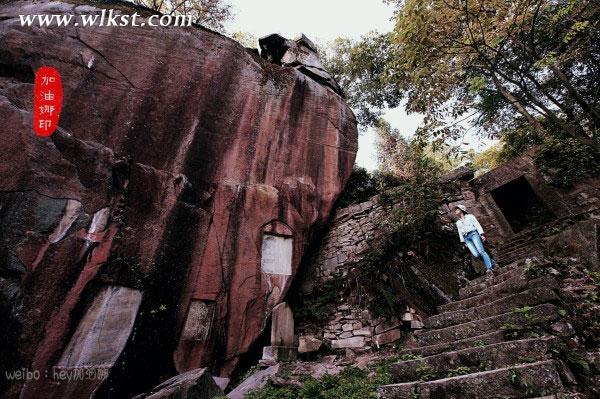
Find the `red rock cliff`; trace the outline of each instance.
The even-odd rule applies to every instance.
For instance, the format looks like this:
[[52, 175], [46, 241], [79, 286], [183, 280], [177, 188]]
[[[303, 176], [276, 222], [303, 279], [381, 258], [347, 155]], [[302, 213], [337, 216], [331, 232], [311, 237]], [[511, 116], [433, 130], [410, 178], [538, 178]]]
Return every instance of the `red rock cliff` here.
[[[1, 241], [0, 286], [4, 341], [1, 347], [5, 370], [20, 367], [41, 371], [43, 377], [3, 386], [15, 395], [22, 391], [25, 397], [84, 397], [99, 387], [97, 381], [68, 383], [43, 375], [46, 370], [67, 371], [86, 366], [102, 368], [110, 374], [97, 395], [124, 397], [147, 388], [171, 375], [204, 365], [227, 376], [263, 330], [272, 307], [281, 301], [297, 271], [302, 255], [315, 229], [326, 219], [351, 170], [358, 142], [355, 118], [340, 96], [315, 75], [268, 62], [219, 34], [197, 28], [57, 28], [21, 27], [17, 14], [95, 12], [93, 7], [55, 2], [15, 2], [0, 6], [0, 205]], [[63, 77], [64, 103], [59, 130], [50, 138], [37, 138], [32, 131], [33, 81], [35, 70], [43, 65], [56, 67]]]

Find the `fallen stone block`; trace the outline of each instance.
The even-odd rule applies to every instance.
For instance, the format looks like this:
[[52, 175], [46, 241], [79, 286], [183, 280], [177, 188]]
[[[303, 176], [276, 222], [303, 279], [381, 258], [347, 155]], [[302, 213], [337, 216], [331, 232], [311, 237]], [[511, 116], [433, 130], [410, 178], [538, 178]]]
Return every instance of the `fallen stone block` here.
[[323, 341], [319, 339], [312, 335], [308, 335], [306, 336], [299, 336], [299, 342], [298, 353], [308, 353], [317, 351], [322, 347]]
[[383, 345], [391, 343], [396, 341], [400, 339], [402, 335], [402, 333], [400, 329], [393, 329], [381, 334], [375, 335], [373, 338], [373, 342], [377, 345]]
[[361, 336], [357, 336], [351, 338], [335, 340], [331, 340], [331, 348], [335, 349], [356, 348], [365, 347], [365, 338]]
[[201, 368], [192, 370], [174, 377], [164, 382], [156, 387], [150, 392], [136, 396], [134, 399], [211, 399], [217, 396], [223, 395], [223, 390], [217, 384], [206, 368]]
[[271, 377], [276, 375], [279, 370], [280, 365], [278, 363], [263, 370], [258, 371], [253, 374], [247, 378], [228, 394], [227, 393], [227, 398], [232, 399], [244, 399], [247, 393], [254, 390], [262, 388], [265, 386]]

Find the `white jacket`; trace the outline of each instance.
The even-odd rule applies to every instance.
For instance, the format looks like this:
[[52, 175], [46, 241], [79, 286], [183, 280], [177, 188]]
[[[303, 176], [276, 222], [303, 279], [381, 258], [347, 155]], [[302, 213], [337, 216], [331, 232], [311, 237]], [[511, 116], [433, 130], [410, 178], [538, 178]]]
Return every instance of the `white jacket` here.
[[456, 225], [461, 242], [464, 242], [464, 236], [468, 233], [476, 230], [480, 235], [484, 232], [481, 226], [476, 217], [471, 214], [466, 214], [463, 218], [458, 220], [456, 223]]

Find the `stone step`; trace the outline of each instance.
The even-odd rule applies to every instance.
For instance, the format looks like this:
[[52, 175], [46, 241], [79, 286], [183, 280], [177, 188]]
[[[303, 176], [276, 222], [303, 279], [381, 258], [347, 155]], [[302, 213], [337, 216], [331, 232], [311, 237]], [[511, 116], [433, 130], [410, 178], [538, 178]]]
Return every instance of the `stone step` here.
[[[496, 278], [518, 267], [522, 267], [519, 262], [514, 262], [509, 265], [503, 267], [499, 267], [495, 269], [494, 273], [495, 273]], [[476, 278], [468, 282], [468, 286], [472, 286], [484, 282], [490, 278], [488, 275], [483, 275], [481, 276]]]
[[541, 246], [539, 240], [525, 240], [523, 241], [516, 241], [507, 245], [503, 245], [497, 248], [496, 254], [504, 254], [512, 252], [518, 250], [533, 248]]
[[421, 399], [446, 398], [450, 399], [483, 398], [527, 398], [552, 394], [563, 391], [563, 387], [554, 362], [550, 360], [464, 375], [426, 382], [422, 381], [385, 385], [378, 388], [378, 399], [402, 399], [417, 398]]
[[512, 248], [501, 252], [496, 255], [497, 256], [499, 260], [504, 260], [506, 258], [513, 257], [517, 255], [523, 255], [527, 256], [527, 253], [531, 253], [539, 251], [541, 249], [536, 245], [525, 245], [527, 246]]
[[439, 312], [451, 311], [471, 308], [483, 305], [494, 301], [501, 297], [524, 291], [530, 288], [541, 287], [556, 288], [558, 284], [555, 278], [548, 276], [529, 280], [524, 275], [517, 278], [512, 278], [494, 286], [489, 287], [484, 291], [474, 296], [442, 305], [437, 308]]
[[528, 258], [541, 257], [542, 255], [541, 251], [539, 252], [528, 252], [527, 254], [523, 254], [517, 255], [513, 257], [507, 258], [505, 258], [498, 262], [498, 267], [503, 267], [507, 265], [516, 261], [522, 261], [528, 259]]
[[457, 351], [453, 351], [413, 360], [406, 361], [391, 365], [391, 372], [394, 382], [398, 383], [419, 380], [426, 374], [440, 378], [450, 377], [452, 372], [465, 374], [500, 368], [523, 363], [530, 363], [551, 358], [551, 345], [556, 342], [556, 337], [542, 337], [496, 343], [479, 347], [473, 347]]
[[501, 245], [498, 249], [500, 251], [510, 251], [511, 249], [529, 247], [533, 245], [538, 245], [540, 241], [536, 240], [532, 240], [528, 237], [520, 237], [520, 238], [513, 240], [511, 240]]
[[520, 260], [524, 260], [528, 258], [539, 257], [543, 254], [541, 248], [533, 248], [522, 252], [513, 253], [505, 255], [499, 257], [498, 265], [501, 267], [505, 266], [513, 262]]
[[558, 300], [558, 297], [552, 289], [545, 287], [537, 287], [507, 296], [501, 297], [495, 301], [480, 306], [462, 310], [444, 312], [430, 317], [424, 320], [424, 326], [427, 328], [442, 328], [462, 323], [465, 319], [472, 321], [486, 318], [508, 312], [515, 308], [520, 308], [526, 306], [532, 306], [553, 301]]
[[483, 346], [504, 341], [504, 333], [501, 331], [495, 331], [493, 332], [464, 339], [444, 343], [429, 345], [404, 350], [399, 353], [402, 355], [413, 355], [426, 357], [449, 351], [455, 351], [475, 347], [483, 347]]
[[418, 343], [422, 346], [430, 345], [464, 339], [501, 329], [502, 325], [506, 324], [521, 325], [526, 325], [533, 320], [540, 323], [557, 320], [559, 318], [558, 309], [555, 305], [546, 303], [532, 308], [526, 313], [509, 312], [474, 321], [467, 322], [439, 329], [419, 331], [415, 333]]
[[491, 276], [487, 279], [485, 279], [479, 283], [467, 286], [459, 289], [459, 299], [464, 299], [478, 294], [490, 287], [498, 285], [508, 280], [516, 278], [523, 277], [524, 273], [522, 268], [515, 268], [511, 270], [496, 277]]

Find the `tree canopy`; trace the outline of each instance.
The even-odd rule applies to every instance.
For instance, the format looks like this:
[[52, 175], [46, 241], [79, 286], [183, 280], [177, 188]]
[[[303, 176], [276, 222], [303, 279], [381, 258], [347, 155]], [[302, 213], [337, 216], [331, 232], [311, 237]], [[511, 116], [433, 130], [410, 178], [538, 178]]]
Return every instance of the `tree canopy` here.
[[[334, 70], [350, 98], [350, 104], [359, 103], [359, 115], [363, 109], [375, 112], [383, 106], [395, 106], [405, 99], [407, 111], [425, 114], [424, 124], [418, 133], [433, 139], [460, 138], [467, 121], [481, 132], [494, 136], [500, 135], [508, 128], [526, 123], [533, 133], [542, 136], [555, 130], [585, 141], [595, 138], [600, 125], [599, 88], [597, 83], [600, 76], [600, 4], [594, 0], [389, 0], [397, 5], [395, 30], [388, 34], [371, 34], [355, 44], [343, 39], [333, 48]], [[360, 118], [361, 123], [376, 124], [375, 118]]]
[[224, 23], [232, 17], [232, 9], [230, 4], [224, 0], [129, 0], [137, 5], [141, 5], [164, 14], [175, 15], [188, 15], [192, 17], [195, 22], [203, 26], [220, 32], [224, 32]]

